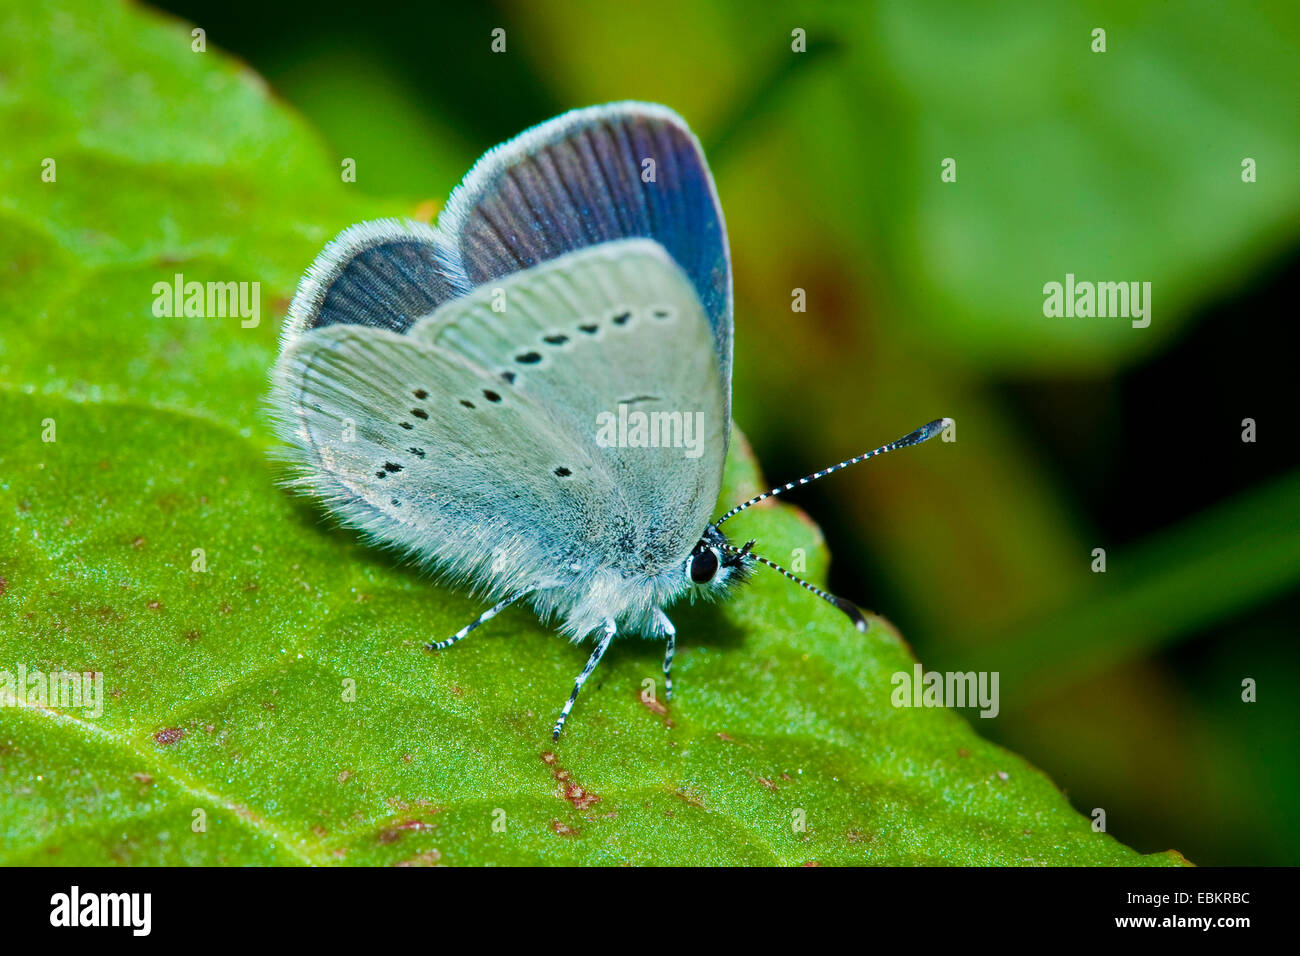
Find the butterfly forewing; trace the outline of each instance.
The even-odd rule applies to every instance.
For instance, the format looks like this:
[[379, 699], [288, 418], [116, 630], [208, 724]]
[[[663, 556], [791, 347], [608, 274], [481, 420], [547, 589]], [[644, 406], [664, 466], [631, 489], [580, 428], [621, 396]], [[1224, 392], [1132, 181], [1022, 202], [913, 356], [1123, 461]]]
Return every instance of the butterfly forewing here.
[[680, 561], [698, 540], [714, 506], [720, 485], [728, 431], [721, 374], [711, 347], [711, 328], [689, 278], [661, 247], [649, 240], [626, 240], [580, 250], [477, 289], [471, 296], [451, 301], [410, 330], [410, 338], [462, 356], [489, 372], [502, 394], [532, 399], [605, 466], [621, 493], [628, 510], [608, 516], [611, 531], [600, 544], [608, 559], [627, 570], [656, 571]]
[[724, 410], [729, 414], [733, 327], [731, 273], [726, 231], [714, 183], [700, 145], [683, 120], [673, 111], [655, 104], [624, 102], [572, 111], [536, 127], [485, 154], [455, 190], [439, 220], [439, 255], [447, 274], [461, 292], [584, 247], [632, 237], [650, 238], [662, 245], [689, 277], [706, 315], [725, 390]]

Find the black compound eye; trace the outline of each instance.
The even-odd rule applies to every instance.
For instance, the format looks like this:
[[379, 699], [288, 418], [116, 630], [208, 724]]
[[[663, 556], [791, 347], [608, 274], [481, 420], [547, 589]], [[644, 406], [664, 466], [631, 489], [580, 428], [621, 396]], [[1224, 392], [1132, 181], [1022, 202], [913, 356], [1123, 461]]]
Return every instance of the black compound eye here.
[[697, 584], [706, 584], [713, 580], [719, 569], [720, 564], [717, 552], [710, 548], [699, 551], [691, 556], [688, 571], [691, 581]]

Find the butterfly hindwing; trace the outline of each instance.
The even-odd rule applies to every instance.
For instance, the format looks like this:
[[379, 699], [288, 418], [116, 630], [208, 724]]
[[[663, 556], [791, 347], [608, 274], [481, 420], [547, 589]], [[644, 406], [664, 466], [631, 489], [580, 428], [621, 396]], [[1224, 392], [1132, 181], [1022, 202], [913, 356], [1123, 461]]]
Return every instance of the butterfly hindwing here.
[[649, 240], [624, 240], [581, 249], [477, 289], [471, 295], [449, 302], [409, 331], [412, 339], [467, 358], [492, 376], [501, 392], [534, 400], [603, 463], [622, 493], [626, 513], [610, 516], [611, 528], [627, 531], [606, 537], [607, 560], [630, 563], [628, 567], [653, 572], [679, 562], [699, 539], [718, 496], [729, 430], [721, 375], [711, 349], [711, 328], [688, 276], [661, 246]]
[[484, 155], [453, 193], [439, 220], [439, 257], [448, 276], [460, 293], [575, 250], [613, 240], [635, 237], [651, 238], [663, 246], [689, 277], [706, 314], [729, 405], [733, 328], [731, 273], [726, 231], [714, 183], [698, 141], [677, 113], [658, 105], [628, 102], [575, 110], [540, 125]]
[[423, 223], [394, 220], [375, 220], [350, 227], [329, 243], [312, 264], [294, 296], [285, 328], [286, 343], [305, 331], [333, 325], [355, 325], [404, 332], [419, 318], [428, 314], [454, 294], [453, 286], [438, 265], [436, 231]]

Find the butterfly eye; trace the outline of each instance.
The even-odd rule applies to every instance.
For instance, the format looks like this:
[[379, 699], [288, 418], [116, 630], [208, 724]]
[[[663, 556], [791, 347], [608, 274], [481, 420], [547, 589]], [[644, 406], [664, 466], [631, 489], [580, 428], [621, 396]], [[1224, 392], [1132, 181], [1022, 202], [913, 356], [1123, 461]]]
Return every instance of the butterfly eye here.
[[696, 584], [707, 584], [715, 578], [720, 566], [719, 554], [715, 549], [709, 548], [697, 552], [691, 556], [688, 562], [687, 571], [690, 580]]

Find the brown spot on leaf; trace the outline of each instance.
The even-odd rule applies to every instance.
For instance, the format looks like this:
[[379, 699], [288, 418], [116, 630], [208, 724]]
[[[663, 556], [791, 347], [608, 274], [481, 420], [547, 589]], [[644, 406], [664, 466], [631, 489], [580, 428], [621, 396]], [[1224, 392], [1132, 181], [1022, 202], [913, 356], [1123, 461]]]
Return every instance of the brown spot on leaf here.
[[441, 858], [441, 853], [436, 849], [429, 849], [409, 859], [398, 862], [393, 866], [402, 867], [428, 867], [435, 866]]
[[146, 544], [146, 539], [142, 536], [138, 536], [131, 542], [131, 547], [135, 549], [140, 549]]
[[336, 778], [338, 783], [346, 783], [353, 775], [353, 771], [345, 769], [339, 772]]
[[180, 728], [167, 728], [159, 731], [154, 734], [155, 741], [160, 745], [167, 746], [175, 743], [186, 737], [186, 731]]
[[703, 809], [705, 805], [700, 797], [693, 791], [688, 789], [684, 789], [676, 792], [677, 797], [690, 806]]
[[556, 764], [556, 755], [551, 752], [544, 752], [541, 756], [543, 762], [552, 767], [552, 775], [560, 784], [555, 793], [569, 802], [578, 810], [585, 810], [595, 803], [600, 801], [600, 797], [573, 781], [568, 770]]
[[146, 786], [152, 784], [154, 778], [150, 774], [142, 772], [136, 772], [132, 774], [132, 778], [139, 783]]
[[565, 789], [564, 796], [577, 810], [585, 810], [593, 804], [600, 801], [599, 797], [595, 794], [585, 790], [576, 784], [569, 784]]
[[660, 701], [655, 697], [644, 692], [638, 693], [641, 704], [654, 713], [661, 716], [667, 716], [668, 710], [664, 703]]
[[963, 746], [958, 748], [957, 753], [959, 757], [963, 758], [967, 758], [971, 755], [969, 749]]
[[580, 831], [558, 820], [553, 819], [551, 822], [551, 828], [556, 834], [561, 836], [572, 837], [580, 835]]

